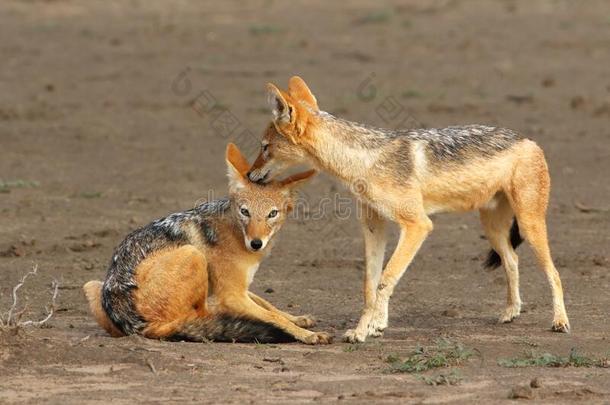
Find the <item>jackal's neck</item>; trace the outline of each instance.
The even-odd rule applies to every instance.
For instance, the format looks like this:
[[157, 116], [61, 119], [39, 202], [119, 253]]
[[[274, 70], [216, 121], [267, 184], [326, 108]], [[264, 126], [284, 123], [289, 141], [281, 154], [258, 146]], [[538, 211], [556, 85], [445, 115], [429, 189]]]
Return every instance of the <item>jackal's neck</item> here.
[[309, 136], [310, 141], [307, 146], [311, 154], [318, 162], [320, 166], [346, 181], [353, 181], [365, 177], [368, 172], [376, 163], [379, 158], [381, 151], [380, 147], [387, 142], [388, 138], [382, 131], [366, 127], [360, 124], [337, 118], [325, 112], [319, 112], [316, 116], [316, 123], [312, 129], [313, 133]]
[[231, 238], [237, 239], [241, 238], [241, 232], [239, 222], [235, 212], [231, 207], [232, 203], [231, 198], [227, 199], [226, 207], [223, 211], [218, 213], [216, 220], [220, 227], [222, 227], [224, 231], [230, 234]]

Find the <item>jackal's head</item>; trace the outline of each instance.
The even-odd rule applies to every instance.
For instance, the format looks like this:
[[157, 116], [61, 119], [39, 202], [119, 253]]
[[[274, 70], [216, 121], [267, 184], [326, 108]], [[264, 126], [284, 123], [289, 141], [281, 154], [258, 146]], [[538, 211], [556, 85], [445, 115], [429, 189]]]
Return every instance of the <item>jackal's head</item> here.
[[261, 143], [261, 150], [248, 175], [252, 181], [263, 182], [267, 180], [283, 169], [301, 163], [311, 163], [310, 159], [305, 146], [312, 136], [312, 130], [316, 123], [316, 114], [319, 110], [316, 99], [302, 79], [297, 76], [290, 78], [288, 92], [281, 91], [274, 84], [267, 84], [268, 100], [273, 116], [272, 121], [264, 133]]
[[235, 145], [231, 143], [227, 146], [226, 159], [228, 169], [229, 187], [229, 193], [231, 201], [231, 212], [243, 234], [246, 248], [251, 251], [257, 251], [265, 248], [273, 236], [281, 227], [294, 205], [294, 189], [316, 174], [315, 169], [293, 175], [282, 180], [268, 182], [264, 184], [251, 182], [247, 176], [250, 166], [245, 158]]

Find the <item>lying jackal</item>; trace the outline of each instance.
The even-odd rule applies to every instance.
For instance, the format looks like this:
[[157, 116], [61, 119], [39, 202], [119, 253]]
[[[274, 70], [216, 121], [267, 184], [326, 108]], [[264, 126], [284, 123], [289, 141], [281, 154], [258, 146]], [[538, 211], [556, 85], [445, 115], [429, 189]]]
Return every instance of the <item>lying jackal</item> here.
[[[249, 174], [251, 180], [264, 182], [282, 168], [294, 163], [309, 162], [342, 180], [368, 208], [363, 220], [366, 261], [365, 286], [365, 306], [357, 328], [346, 332], [345, 339], [352, 342], [365, 340], [366, 336], [379, 336], [387, 326], [389, 299], [395, 287], [433, 226], [428, 214], [441, 212], [479, 210], [486, 235], [493, 248], [486, 264], [492, 266], [504, 265], [508, 284], [507, 306], [500, 318], [500, 322], [509, 322], [519, 315], [521, 307], [518, 282], [518, 259], [514, 249], [521, 241], [521, 234], [531, 245], [552, 289], [554, 313], [552, 330], [569, 332], [569, 322], [565, 310], [561, 282], [549, 250], [545, 217], [550, 189], [550, 179], [543, 152], [537, 144], [508, 129], [477, 125], [431, 129], [384, 130], [340, 119], [318, 109], [317, 100], [300, 77], [292, 77], [286, 93], [269, 83], [268, 90], [273, 119], [262, 140], [262, 149]], [[396, 249], [381, 274], [386, 243], [385, 226], [388, 219], [400, 225], [400, 236]]]
[[304, 172], [280, 181], [262, 185], [251, 183], [246, 176], [249, 164], [233, 144], [228, 144], [226, 157], [229, 177], [229, 198], [206, 202], [190, 210], [169, 215], [131, 233], [116, 249], [109, 268], [105, 282], [91, 281], [83, 286], [92, 313], [99, 324], [113, 336], [139, 334], [151, 338], [198, 341], [279, 342], [295, 340], [310, 344], [331, 343], [329, 334], [303, 329], [314, 325], [313, 319], [308, 316], [295, 316], [278, 310], [265, 300], [248, 291], [259, 264], [270, 251], [274, 235], [280, 229], [293, 205], [293, 189], [313, 175], [315, 171]]

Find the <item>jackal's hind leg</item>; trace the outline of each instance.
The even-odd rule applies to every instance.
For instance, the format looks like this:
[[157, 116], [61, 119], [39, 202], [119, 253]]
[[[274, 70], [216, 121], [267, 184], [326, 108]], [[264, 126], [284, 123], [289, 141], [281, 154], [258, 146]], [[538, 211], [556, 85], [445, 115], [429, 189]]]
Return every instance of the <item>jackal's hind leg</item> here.
[[208, 284], [207, 262], [203, 254], [198, 249], [191, 245], [186, 245], [181, 247], [158, 252], [143, 261], [135, 270], [135, 276], [138, 287], [133, 293], [134, 302], [139, 314], [147, 321], [147, 326], [143, 332], [146, 337], [155, 338], [169, 337], [178, 330], [185, 322], [198, 318], [202, 318], [208, 314], [206, 303]]
[[570, 328], [569, 322], [565, 308], [562, 285], [559, 274], [553, 262], [548, 242], [546, 221], [545, 217], [550, 189], [550, 180], [546, 163], [541, 149], [533, 150], [532, 156], [517, 166], [512, 179], [512, 189], [510, 194], [511, 204], [516, 214], [519, 227], [524, 237], [530, 244], [536, 256], [539, 266], [546, 276], [552, 291], [554, 317], [551, 330], [559, 332], [569, 332]]
[[554, 318], [553, 316], [552, 329], [553, 331], [566, 333], [570, 331], [570, 327], [564, 303], [562, 283], [558, 272], [551, 257], [550, 250], [548, 245], [546, 224], [543, 217], [536, 220], [526, 217], [519, 220], [520, 229], [523, 231], [525, 239], [530, 243], [539, 263], [540, 268], [544, 271], [552, 291]]
[[499, 318], [499, 323], [505, 323], [510, 322], [520, 315], [521, 305], [521, 300], [519, 290], [519, 280], [518, 257], [510, 241], [510, 230], [514, 216], [514, 212], [504, 194], [496, 197], [496, 206], [493, 208], [480, 209], [480, 215], [485, 234], [492, 247], [500, 257], [505, 271], [507, 283], [507, 301], [505, 309]]

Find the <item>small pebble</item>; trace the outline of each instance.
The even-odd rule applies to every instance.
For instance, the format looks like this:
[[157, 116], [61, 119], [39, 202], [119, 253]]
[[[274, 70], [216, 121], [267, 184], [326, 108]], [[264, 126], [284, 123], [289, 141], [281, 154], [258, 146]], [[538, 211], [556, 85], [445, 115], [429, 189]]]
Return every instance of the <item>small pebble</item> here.
[[531, 399], [535, 396], [531, 387], [526, 385], [518, 385], [511, 389], [511, 390], [508, 397], [510, 399]]
[[575, 96], [571, 99], [570, 104], [571, 108], [574, 109], [579, 109], [584, 106], [585, 102], [585, 101], [584, 97], [580, 96]]
[[451, 308], [443, 311], [442, 314], [444, 316], [454, 318], [458, 316], [459, 316], [459, 311], [453, 308]]
[[535, 388], [540, 388], [542, 385], [540, 380], [537, 376], [530, 381], [530, 387]]

